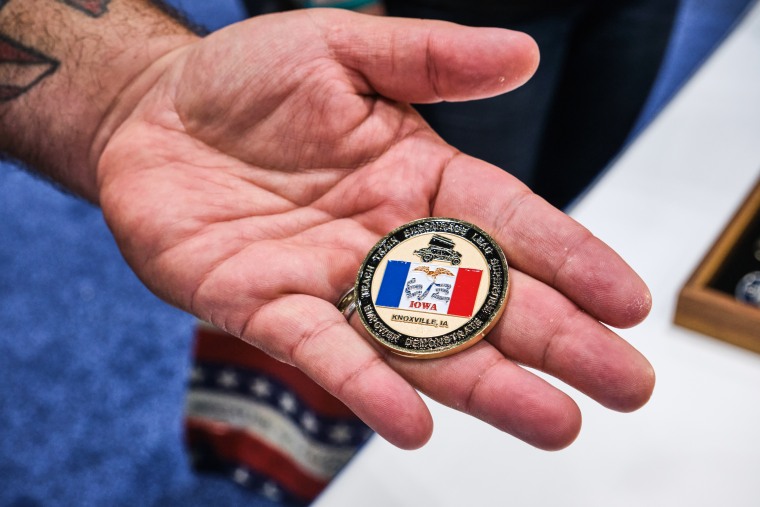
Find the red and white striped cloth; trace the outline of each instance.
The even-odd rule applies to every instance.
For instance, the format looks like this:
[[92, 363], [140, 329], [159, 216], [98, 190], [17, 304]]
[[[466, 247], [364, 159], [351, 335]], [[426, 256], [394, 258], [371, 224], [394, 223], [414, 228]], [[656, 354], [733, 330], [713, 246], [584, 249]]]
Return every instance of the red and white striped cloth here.
[[274, 359], [247, 343], [206, 324], [201, 324], [196, 328], [194, 359], [186, 405], [186, 440], [195, 470], [226, 474], [238, 483], [269, 499], [288, 505], [307, 505], [318, 495], [373, 432], [341, 402], [328, 393], [299, 370]]

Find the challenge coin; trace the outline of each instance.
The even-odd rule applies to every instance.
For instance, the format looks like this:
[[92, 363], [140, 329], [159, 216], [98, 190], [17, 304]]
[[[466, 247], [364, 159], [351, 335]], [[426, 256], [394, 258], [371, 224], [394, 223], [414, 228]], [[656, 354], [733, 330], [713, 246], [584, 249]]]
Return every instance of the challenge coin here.
[[354, 290], [356, 309], [365, 328], [378, 343], [403, 356], [422, 358], [442, 357], [468, 348], [481, 340], [500, 318], [506, 302], [509, 282], [507, 261], [499, 245], [486, 233], [475, 225], [451, 218], [426, 218], [402, 225], [380, 240], [367, 255], [358, 273]]

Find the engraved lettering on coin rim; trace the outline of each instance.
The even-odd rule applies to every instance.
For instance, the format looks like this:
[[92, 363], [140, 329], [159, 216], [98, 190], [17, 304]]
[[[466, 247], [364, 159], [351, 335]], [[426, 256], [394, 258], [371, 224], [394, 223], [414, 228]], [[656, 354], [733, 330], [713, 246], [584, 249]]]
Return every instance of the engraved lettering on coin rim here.
[[[438, 357], [469, 346], [468, 342], [477, 342], [492, 326], [501, 315], [508, 292], [508, 266], [502, 250], [489, 235], [475, 226], [455, 219], [439, 218], [428, 218], [411, 222], [396, 229], [383, 238], [370, 250], [357, 275], [355, 288], [356, 292], [357, 310], [364, 325], [373, 336], [386, 346], [400, 354], [415, 357]], [[378, 314], [371, 296], [371, 285], [377, 267], [391, 249], [402, 242], [417, 236], [438, 232], [446, 233], [461, 237], [470, 242], [484, 257], [491, 273], [486, 299], [475, 315], [465, 324], [449, 333], [437, 337], [423, 338], [404, 334], [393, 330]]]

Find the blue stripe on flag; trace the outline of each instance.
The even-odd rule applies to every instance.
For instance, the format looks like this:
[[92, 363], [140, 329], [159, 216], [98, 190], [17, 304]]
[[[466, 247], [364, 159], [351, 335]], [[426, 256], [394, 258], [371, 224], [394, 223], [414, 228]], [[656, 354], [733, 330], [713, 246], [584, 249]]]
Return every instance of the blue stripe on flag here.
[[375, 304], [379, 306], [392, 307], [396, 308], [399, 306], [407, 276], [410, 268], [410, 262], [389, 260], [387, 265]]

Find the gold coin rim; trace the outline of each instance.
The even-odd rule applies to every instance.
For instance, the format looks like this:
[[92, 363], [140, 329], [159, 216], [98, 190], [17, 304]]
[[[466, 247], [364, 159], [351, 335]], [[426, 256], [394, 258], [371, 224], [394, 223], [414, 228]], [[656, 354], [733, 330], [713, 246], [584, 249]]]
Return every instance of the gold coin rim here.
[[[358, 270], [354, 286], [354, 296], [356, 304], [356, 310], [363, 326], [376, 343], [401, 356], [418, 359], [432, 359], [448, 356], [466, 350], [481, 341], [499, 321], [505, 310], [510, 291], [509, 274], [509, 265], [502, 248], [490, 235], [479, 227], [467, 221], [446, 217], [429, 217], [412, 221], [397, 227], [378, 240], [368, 252]], [[454, 344], [434, 349], [430, 351], [415, 351], [394, 345], [377, 335], [366, 319], [360, 295], [360, 286], [363, 272], [376, 249], [384, 242], [399, 232], [420, 223], [436, 221], [451, 222], [467, 226], [485, 238], [497, 253], [502, 265], [503, 271], [502, 283], [503, 289], [495, 310], [481, 328], [473, 332], [472, 336]], [[479, 246], [466, 237], [455, 234], [474, 245], [480, 251]], [[385, 322], [380, 319], [386, 326], [390, 328]]]

